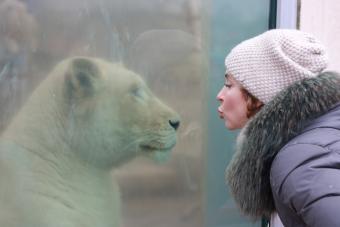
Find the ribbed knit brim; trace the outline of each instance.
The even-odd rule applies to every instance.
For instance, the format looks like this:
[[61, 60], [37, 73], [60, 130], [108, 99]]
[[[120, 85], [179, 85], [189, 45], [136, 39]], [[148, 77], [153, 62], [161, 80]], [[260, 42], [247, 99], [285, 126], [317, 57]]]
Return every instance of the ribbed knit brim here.
[[233, 76], [236, 80], [240, 82], [245, 89], [264, 103], [268, 103], [276, 94], [291, 84], [304, 78], [312, 77], [316, 76], [326, 69], [328, 61], [325, 48], [315, 37], [310, 34], [296, 30], [288, 29], [273, 29], [255, 37], [245, 41], [233, 48], [225, 60], [226, 74]]

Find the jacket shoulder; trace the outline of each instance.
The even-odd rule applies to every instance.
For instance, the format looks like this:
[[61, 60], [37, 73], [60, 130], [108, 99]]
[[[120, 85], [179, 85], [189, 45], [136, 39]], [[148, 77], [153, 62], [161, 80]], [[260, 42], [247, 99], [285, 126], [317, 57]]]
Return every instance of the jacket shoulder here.
[[[307, 131], [294, 138], [285, 145], [278, 153], [274, 159], [272, 163], [270, 172], [271, 178], [276, 179], [275, 182], [277, 183], [281, 182], [295, 169], [300, 167], [305, 166], [311, 165], [316, 163], [329, 162], [330, 166], [333, 163], [325, 157], [330, 154], [333, 153], [340, 155], [340, 130], [332, 128], [317, 128], [312, 130]], [[336, 158], [340, 160], [340, 156]]]
[[[322, 213], [327, 212], [331, 214], [340, 209], [340, 131], [332, 128], [319, 128], [305, 132], [292, 140], [285, 146], [280, 151], [275, 158], [271, 166], [270, 179], [273, 196], [278, 210], [284, 213], [285, 208], [297, 214], [310, 226], [328, 226], [323, 218], [315, 219], [320, 214], [320, 209], [323, 209]], [[328, 218], [329, 224], [335, 220]], [[330, 225], [334, 227], [339, 225]]]

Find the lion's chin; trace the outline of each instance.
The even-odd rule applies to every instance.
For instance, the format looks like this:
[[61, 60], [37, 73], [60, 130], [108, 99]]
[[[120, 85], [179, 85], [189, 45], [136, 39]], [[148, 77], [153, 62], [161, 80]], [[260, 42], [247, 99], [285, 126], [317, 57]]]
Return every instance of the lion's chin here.
[[171, 149], [167, 150], [155, 151], [153, 152], [148, 154], [148, 155], [154, 162], [159, 163], [163, 163], [169, 160], [171, 156]]
[[175, 145], [175, 143], [172, 144], [168, 146], [161, 146], [155, 147], [147, 145], [141, 145], [141, 149], [144, 154], [153, 160], [157, 163], [163, 163], [170, 159], [171, 153], [172, 150]]

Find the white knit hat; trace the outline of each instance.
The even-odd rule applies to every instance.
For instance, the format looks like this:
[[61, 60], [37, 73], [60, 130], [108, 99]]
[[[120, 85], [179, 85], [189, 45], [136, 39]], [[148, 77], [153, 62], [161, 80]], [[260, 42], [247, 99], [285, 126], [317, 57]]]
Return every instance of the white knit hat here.
[[264, 103], [268, 103], [276, 94], [291, 84], [304, 78], [315, 77], [327, 67], [328, 60], [326, 54], [325, 48], [316, 38], [309, 34], [297, 30], [281, 29], [273, 29], [241, 43], [233, 48], [225, 60], [226, 74], [233, 76], [237, 81], [241, 83], [244, 88]]

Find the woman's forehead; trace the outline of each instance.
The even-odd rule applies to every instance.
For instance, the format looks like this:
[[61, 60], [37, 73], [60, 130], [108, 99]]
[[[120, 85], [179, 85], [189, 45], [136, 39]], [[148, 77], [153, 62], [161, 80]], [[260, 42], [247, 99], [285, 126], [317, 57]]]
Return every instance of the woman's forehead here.
[[225, 74], [225, 79], [228, 81], [235, 82], [236, 81], [233, 77], [233, 76], [229, 74]]

